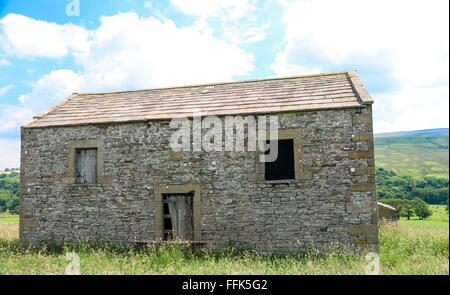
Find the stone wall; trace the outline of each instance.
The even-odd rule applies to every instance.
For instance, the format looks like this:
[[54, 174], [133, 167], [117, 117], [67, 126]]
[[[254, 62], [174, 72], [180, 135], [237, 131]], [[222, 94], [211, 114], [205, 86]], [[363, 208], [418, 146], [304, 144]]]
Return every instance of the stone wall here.
[[[303, 178], [281, 182], [267, 182], [258, 178], [255, 152], [188, 152], [174, 153], [170, 150], [169, 141], [172, 134], [168, 121], [155, 121], [132, 123], [22, 129], [21, 176], [20, 240], [23, 245], [40, 245], [46, 242], [56, 243], [81, 241], [102, 242], [124, 245], [139, 241], [154, 240], [161, 222], [154, 218], [161, 205], [155, 197], [155, 187], [179, 185], [199, 185], [201, 196], [197, 204], [197, 238], [205, 242], [208, 249], [218, 249], [229, 243], [268, 252], [282, 252], [311, 249], [327, 250], [331, 247], [378, 250], [378, 224], [371, 105], [361, 108], [279, 114], [280, 130], [301, 129], [301, 157]], [[98, 184], [74, 184], [71, 150], [80, 143], [100, 144], [103, 161]]]

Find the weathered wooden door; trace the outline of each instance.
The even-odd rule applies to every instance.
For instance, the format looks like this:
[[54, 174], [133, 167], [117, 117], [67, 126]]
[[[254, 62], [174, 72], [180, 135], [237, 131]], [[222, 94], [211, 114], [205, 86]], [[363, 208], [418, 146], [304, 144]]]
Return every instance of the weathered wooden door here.
[[193, 216], [193, 199], [192, 194], [169, 194], [166, 198], [168, 205], [169, 212], [172, 226], [172, 234], [174, 239], [192, 240], [194, 239]]
[[97, 183], [97, 149], [76, 149], [76, 183]]

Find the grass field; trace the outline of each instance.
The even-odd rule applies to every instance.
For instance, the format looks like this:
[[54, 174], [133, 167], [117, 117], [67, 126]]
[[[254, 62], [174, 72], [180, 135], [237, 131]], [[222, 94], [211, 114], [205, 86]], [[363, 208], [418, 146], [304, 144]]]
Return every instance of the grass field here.
[[18, 223], [19, 221], [19, 215], [17, 215], [13, 214], [8, 211], [4, 212], [0, 212], [0, 224], [3, 223]]
[[440, 178], [449, 178], [449, 136], [404, 136], [402, 137], [389, 137], [375, 138], [375, 156], [377, 168], [382, 168], [395, 171], [398, 175], [408, 175], [418, 178], [428, 176], [434, 176]]
[[424, 220], [420, 220], [416, 217], [412, 217], [409, 221], [406, 217], [401, 217], [400, 222], [402, 224], [408, 225], [413, 227], [432, 228], [449, 229], [449, 215], [445, 208], [446, 208], [446, 205], [429, 205], [433, 213], [430, 217]]
[[9, 217], [4, 217], [0, 216], [0, 224], [5, 223], [18, 223], [19, 221], [19, 217], [17, 216], [10, 217], [8, 216]]
[[[259, 254], [255, 252], [229, 249], [214, 253], [208, 252], [197, 255], [193, 255], [179, 247], [173, 246], [157, 250], [153, 249], [147, 250], [83, 247], [74, 248], [64, 247], [37, 250], [23, 249], [18, 244], [18, 224], [0, 224], [0, 272], [11, 274], [63, 274], [69, 262], [66, 258], [67, 253], [76, 252], [80, 258], [80, 274], [244, 274], [365, 274], [367, 262], [364, 256], [343, 252], [335, 252], [324, 255], [317, 253], [300, 253], [288, 255], [277, 255]], [[397, 224], [385, 224], [380, 227], [380, 268], [382, 274], [449, 274], [449, 230], [431, 226], [427, 227], [418, 227], [402, 223]]]

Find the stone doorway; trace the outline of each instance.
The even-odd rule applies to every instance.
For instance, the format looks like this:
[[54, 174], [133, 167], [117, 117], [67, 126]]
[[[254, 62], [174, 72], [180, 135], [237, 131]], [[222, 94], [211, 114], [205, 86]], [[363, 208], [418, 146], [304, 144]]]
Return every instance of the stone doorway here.
[[[154, 185], [154, 201], [155, 219], [154, 232], [156, 241], [167, 240], [171, 237], [172, 239], [177, 237], [194, 242], [202, 242], [202, 226], [201, 203], [201, 192], [200, 185], [196, 184], [183, 184], [181, 185]], [[169, 204], [172, 204], [172, 209], [169, 208]], [[171, 215], [171, 212], [179, 212]], [[174, 235], [174, 230], [178, 232]], [[175, 216], [174, 221], [172, 216]]]

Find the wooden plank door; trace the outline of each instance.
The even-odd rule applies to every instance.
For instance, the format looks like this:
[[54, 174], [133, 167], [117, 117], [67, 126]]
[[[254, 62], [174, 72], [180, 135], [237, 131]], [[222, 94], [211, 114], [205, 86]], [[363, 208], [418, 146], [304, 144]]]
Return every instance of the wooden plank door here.
[[97, 149], [76, 149], [76, 183], [97, 183]]
[[169, 211], [172, 227], [172, 234], [174, 239], [194, 240], [193, 215], [193, 198], [192, 194], [169, 194], [166, 199], [168, 204]]

